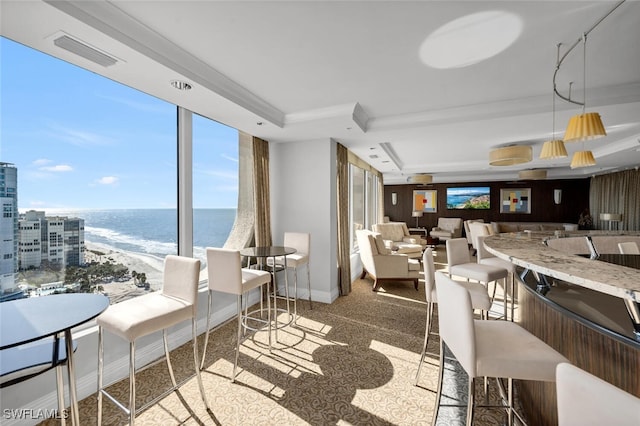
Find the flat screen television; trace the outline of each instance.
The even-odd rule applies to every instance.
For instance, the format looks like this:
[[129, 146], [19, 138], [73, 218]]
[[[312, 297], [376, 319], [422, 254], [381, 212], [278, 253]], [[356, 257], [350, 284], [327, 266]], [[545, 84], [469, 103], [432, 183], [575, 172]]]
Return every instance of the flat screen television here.
[[449, 187], [446, 192], [447, 209], [490, 209], [490, 187]]

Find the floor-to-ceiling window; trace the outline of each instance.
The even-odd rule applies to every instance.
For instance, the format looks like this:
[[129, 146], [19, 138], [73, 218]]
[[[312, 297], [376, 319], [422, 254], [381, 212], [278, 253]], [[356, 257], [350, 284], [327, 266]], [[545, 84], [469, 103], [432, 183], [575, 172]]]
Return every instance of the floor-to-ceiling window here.
[[[165, 255], [178, 253], [177, 222], [177, 106], [0, 37], [2, 74], [0, 163], [8, 163], [17, 170], [17, 197], [20, 216], [16, 251], [18, 270], [15, 286], [31, 296], [70, 291], [103, 292], [114, 302], [160, 288], [162, 281], [162, 261]], [[194, 222], [194, 256], [203, 258], [204, 246], [222, 246], [233, 223], [237, 201], [238, 132], [214, 121], [193, 114], [193, 216], [182, 219]]]
[[350, 209], [350, 218], [351, 252], [357, 251], [357, 241], [355, 231], [359, 229], [371, 229], [372, 225], [378, 222], [378, 187], [380, 183], [379, 177], [374, 173], [369, 170], [364, 169], [355, 164], [350, 164], [349, 169], [350, 191], [349, 189]]

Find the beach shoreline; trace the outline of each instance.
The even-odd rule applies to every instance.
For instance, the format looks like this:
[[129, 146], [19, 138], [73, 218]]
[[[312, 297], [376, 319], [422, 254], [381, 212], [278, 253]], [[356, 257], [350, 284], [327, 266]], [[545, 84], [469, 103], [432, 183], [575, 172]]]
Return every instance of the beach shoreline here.
[[[142, 287], [138, 287], [134, 282], [133, 278], [125, 281], [114, 281], [97, 284], [103, 287], [102, 293], [109, 297], [111, 304], [152, 291], [160, 290], [162, 286], [164, 259], [154, 255], [121, 250], [108, 245], [99, 243], [85, 242], [85, 263], [93, 262], [104, 263], [108, 261], [121, 264], [125, 266], [129, 269], [129, 273], [136, 272], [145, 274], [150, 287], [148, 291]], [[104, 253], [99, 256], [96, 252]]]

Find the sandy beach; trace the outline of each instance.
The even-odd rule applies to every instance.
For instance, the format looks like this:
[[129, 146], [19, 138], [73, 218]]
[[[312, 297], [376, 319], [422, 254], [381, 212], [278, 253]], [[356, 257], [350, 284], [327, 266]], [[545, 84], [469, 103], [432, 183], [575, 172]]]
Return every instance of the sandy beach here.
[[[150, 286], [150, 290], [145, 290], [136, 286], [133, 279], [125, 281], [114, 281], [107, 283], [100, 283], [103, 289], [103, 293], [109, 297], [112, 303], [116, 303], [134, 296], [146, 293], [152, 290], [160, 290], [162, 283], [163, 259], [156, 256], [118, 250], [106, 245], [95, 243], [85, 242], [85, 262], [88, 263], [95, 261], [101, 263], [108, 261], [125, 265], [131, 272], [145, 273]], [[95, 252], [105, 253], [98, 256]]]

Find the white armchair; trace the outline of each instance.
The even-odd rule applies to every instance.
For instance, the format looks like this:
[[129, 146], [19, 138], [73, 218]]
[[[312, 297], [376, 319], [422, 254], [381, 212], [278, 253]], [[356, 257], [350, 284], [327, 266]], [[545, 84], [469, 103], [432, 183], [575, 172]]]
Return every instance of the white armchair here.
[[357, 230], [356, 233], [360, 252], [360, 256], [363, 264], [363, 273], [361, 278], [365, 277], [367, 273], [374, 279], [373, 291], [377, 291], [382, 281], [396, 281], [409, 280], [414, 282], [415, 289], [418, 290], [418, 280], [420, 276], [420, 265], [419, 260], [411, 259], [406, 255], [402, 254], [392, 254], [390, 250], [386, 248], [380, 234], [365, 230]]
[[403, 222], [376, 223], [372, 227], [373, 232], [380, 233], [381, 237], [385, 244], [385, 247], [391, 249], [399, 254], [405, 254], [412, 258], [421, 258], [423, 249], [426, 247], [426, 240], [422, 239], [419, 235], [410, 235], [407, 225]]
[[462, 234], [462, 230], [463, 222], [461, 218], [451, 218], [439, 217], [437, 226], [433, 228], [430, 232], [430, 236], [433, 238], [438, 238], [441, 240], [447, 240], [456, 238], [460, 238]]

